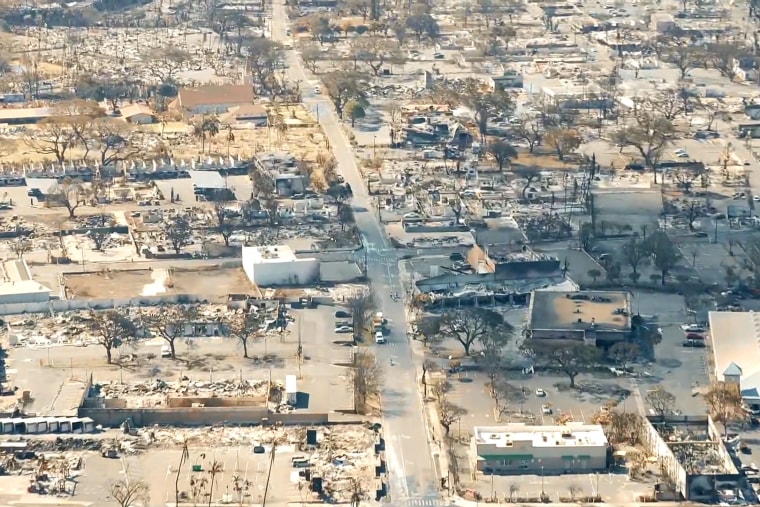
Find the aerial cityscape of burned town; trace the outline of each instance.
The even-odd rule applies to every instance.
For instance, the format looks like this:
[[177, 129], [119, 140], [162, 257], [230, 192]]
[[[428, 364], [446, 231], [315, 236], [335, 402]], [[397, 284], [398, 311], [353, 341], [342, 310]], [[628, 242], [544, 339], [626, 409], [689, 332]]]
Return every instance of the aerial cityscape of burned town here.
[[163, 507], [217, 506], [477, 507], [482, 504], [760, 505], [760, 325], [760, 146], [760, 3], [756, 0], [173, 0], [0, 0], [0, 506]]

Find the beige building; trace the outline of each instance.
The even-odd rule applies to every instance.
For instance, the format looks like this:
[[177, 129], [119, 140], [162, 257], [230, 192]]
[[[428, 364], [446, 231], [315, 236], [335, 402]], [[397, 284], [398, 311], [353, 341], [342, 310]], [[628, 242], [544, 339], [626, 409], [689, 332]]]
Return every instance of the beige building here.
[[183, 88], [179, 90], [177, 98], [168, 105], [171, 110], [179, 110], [190, 115], [211, 114], [221, 114], [227, 112], [230, 108], [244, 106], [252, 104], [255, 97], [253, 91], [252, 85], [237, 85], [228, 84], [224, 85], [208, 85], [192, 88]]
[[610, 291], [580, 291], [570, 292], [547, 290], [533, 291], [530, 304], [528, 328], [531, 333], [531, 340], [566, 340], [582, 342], [589, 345], [606, 346], [625, 340], [632, 331], [630, 294], [626, 292]]
[[476, 470], [487, 474], [536, 474], [585, 473], [607, 469], [608, 442], [601, 425], [585, 425], [578, 422], [560, 426], [528, 426], [520, 422], [502, 426], [475, 427], [471, 445], [471, 450]]

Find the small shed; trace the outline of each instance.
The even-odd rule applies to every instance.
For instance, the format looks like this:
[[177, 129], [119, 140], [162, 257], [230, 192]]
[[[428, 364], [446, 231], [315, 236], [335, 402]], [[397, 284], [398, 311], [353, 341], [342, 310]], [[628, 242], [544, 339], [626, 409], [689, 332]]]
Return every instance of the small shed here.
[[145, 104], [130, 104], [120, 108], [121, 117], [126, 121], [133, 124], [150, 124], [155, 123], [157, 119], [152, 109]]
[[221, 190], [227, 188], [227, 187], [224, 177], [217, 171], [204, 171], [193, 170], [188, 171], [193, 185], [194, 190], [198, 191]]

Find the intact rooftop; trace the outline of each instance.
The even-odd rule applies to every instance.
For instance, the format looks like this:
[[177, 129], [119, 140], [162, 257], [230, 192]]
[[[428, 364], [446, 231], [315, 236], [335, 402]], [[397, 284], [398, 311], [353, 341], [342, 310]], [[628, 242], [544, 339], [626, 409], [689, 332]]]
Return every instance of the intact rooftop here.
[[476, 444], [489, 444], [498, 447], [510, 447], [513, 442], [531, 442], [532, 447], [552, 447], [556, 446], [597, 447], [607, 445], [607, 439], [601, 425], [585, 425], [578, 423], [573, 423], [561, 426], [530, 426], [523, 423], [516, 423], [502, 426], [482, 426], [473, 428]]
[[723, 380], [724, 375], [740, 377], [742, 394], [745, 398], [760, 399], [760, 313], [750, 312], [709, 312], [709, 321], [716, 378]]
[[[629, 331], [631, 326], [630, 320], [631, 310], [630, 297], [627, 292], [609, 291], [582, 291], [574, 292], [542, 290], [533, 292], [530, 307], [530, 323], [531, 329], [552, 330], [586, 330], [593, 321], [597, 330], [604, 331]], [[616, 313], [622, 309], [623, 313]]]

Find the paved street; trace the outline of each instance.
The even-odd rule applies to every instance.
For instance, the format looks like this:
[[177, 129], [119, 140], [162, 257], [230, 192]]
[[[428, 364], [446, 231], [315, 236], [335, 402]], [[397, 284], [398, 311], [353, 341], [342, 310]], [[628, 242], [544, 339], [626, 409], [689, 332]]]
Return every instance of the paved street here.
[[[385, 433], [390, 479], [390, 495], [394, 505], [428, 505], [438, 500], [437, 482], [428, 441], [428, 432], [417, 387], [415, 363], [406, 334], [406, 320], [403, 302], [391, 299], [391, 293], [403, 293], [397, 259], [374, 214], [363, 182], [354, 158], [354, 151], [347, 139], [329, 101], [324, 96], [316, 96], [310, 87], [305, 88], [304, 101], [317, 117], [325, 132], [338, 163], [339, 171], [354, 190], [353, 205], [356, 223], [361, 232], [368, 250], [368, 276], [375, 291], [379, 306], [391, 323], [391, 331], [388, 346], [377, 348], [377, 360], [387, 366], [385, 387], [382, 394]], [[272, 39], [278, 41], [284, 41], [287, 22], [284, 1], [278, 0], [273, 3], [272, 26]], [[287, 51], [287, 61], [289, 76], [292, 82], [309, 83], [308, 78], [296, 51]]]

